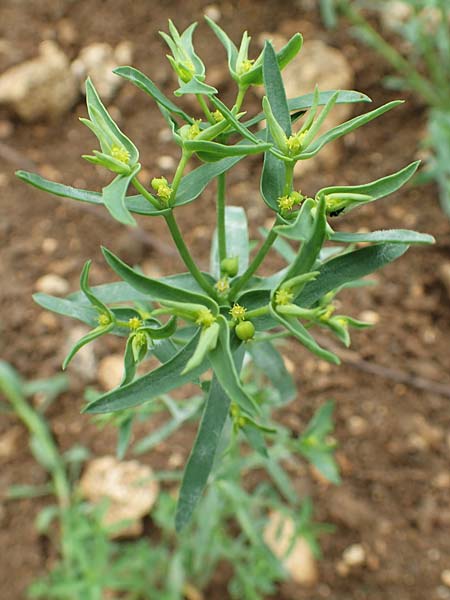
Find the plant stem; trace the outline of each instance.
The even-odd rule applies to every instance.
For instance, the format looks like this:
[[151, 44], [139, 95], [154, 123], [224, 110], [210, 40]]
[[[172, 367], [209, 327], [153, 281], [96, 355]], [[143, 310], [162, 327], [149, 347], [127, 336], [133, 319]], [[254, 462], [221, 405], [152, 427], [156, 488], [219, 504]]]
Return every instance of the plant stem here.
[[242, 86], [244, 87], [239, 87], [239, 91], [236, 99], [234, 107], [238, 113], [240, 106], [241, 108], [246, 93], [248, 88], [248, 86]]
[[210, 110], [205, 100], [201, 94], [196, 94], [197, 99], [205, 115], [210, 123], [214, 124], [215, 122]]
[[48, 458], [48, 464], [46, 468], [51, 475], [56, 496], [61, 507], [66, 507], [70, 504], [71, 492], [64, 465], [55, 442], [49, 429], [45, 421], [29, 404], [26, 400], [20, 386], [20, 381], [18, 377], [11, 367], [5, 363], [1, 363], [2, 371], [8, 370], [6, 378], [0, 372], [0, 388], [3, 392], [10, 402], [15, 412], [25, 425], [33, 437], [37, 440], [41, 447], [44, 455]]
[[263, 261], [276, 239], [278, 235], [274, 230], [274, 228], [278, 221], [276, 221], [253, 260], [245, 272], [236, 283], [232, 286], [229, 298], [231, 301], [235, 298], [237, 294], [245, 285], [257, 270]]
[[285, 163], [285, 184], [283, 192], [283, 195], [288, 195], [290, 194], [292, 190], [293, 180], [293, 175], [294, 171], [295, 163], [296, 162], [293, 161]]
[[224, 172], [217, 177], [217, 239], [218, 243], [219, 265], [227, 256], [226, 240], [225, 217], [225, 193], [226, 177]]
[[256, 318], [262, 316], [269, 313], [269, 306], [267, 305], [260, 307], [260, 308], [248, 311], [245, 314], [245, 318]]
[[214, 288], [207, 281], [195, 263], [185, 243], [172, 211], [171, 211], [164, 215], [167, 224], [175, 244], [184, 263], [201, 288], [210, 296], [214, 298], [216, 295]]
[[158, 210], [162, 210], [162, 206], [160, 202], [148, 192], [146, 188], [141, 184], [136, 176], [132, 179], [132, 182], [137, 191], [147, 200]]
[[176, 170], [171, 186], [172, 192], [170, 200], [170, 204], [172, 205], [175, 203], [176, 195], [179, 186], [186, 166], [188, 161], [191, 156], [191, 153], [183, 150], [181, 158]]

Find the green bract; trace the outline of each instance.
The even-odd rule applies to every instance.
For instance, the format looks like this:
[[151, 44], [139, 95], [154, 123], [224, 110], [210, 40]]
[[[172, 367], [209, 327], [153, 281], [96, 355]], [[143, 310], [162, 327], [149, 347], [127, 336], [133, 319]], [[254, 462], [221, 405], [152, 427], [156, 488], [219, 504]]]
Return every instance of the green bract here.
[[[180, 150], [180, 161], [171, 181], [154, 172], [150, 188], [138, 179], [139, 155], [136, 146], [120, 131], [101, 102], [92, 83], [87, 81], [87, 103], [90, 120], [83, 120], [97, 136], [101, 149], [86, 159], [113, 171], [117, 177], [101, 192], [80, 190], [21, 171], [17, 174], [23, 181], [55, 195], [106, 206], [113, 218], [126, 225], [136, 224], [131, 213], [163, 218], [188, 272], [161, 278], [149, 278], [104, 248], [104, 259], [120, 281], [91, 288], [88, 284], [89, 263], [83, 268], [80, 292], [61, 299], [37, 293], [35, 300], [45, 308], [87, 323], [93, 330], [73, 347], [64, 366], [82, 345], [106, 333], [124, 337], [124, 377], [119, 387], [98, 397], [83, 407], [85, 413], [107, 413], [134, 409], [188, 383], [200, 384], [205, 394], [203, 412], [197, 436], [183, 477], [176, 520], [181, 529], [189, 520], [221, 453], [241, 435], [264, 460], [271, 460], [271, 436], [280, 430], [270, 422], [269, 411], [245, 387], [240, 376], [245, 353], [264, 371], [285, 404], [295, 397], [292, 381], [272, 340], [278, 337], [292, 337], [319, 358], [338, 365], [339, 357], [315, 340], [315, 328], [323, 328], [345, 345], [350, 343], [349, 328], [367, 326], [348, 315], [335, 315], [333, 299], [342, 288], [361, 284], [358, 280], [400, 257], [411, 244], [428, 244], [434, 241], [431, 236], [401, 229], [361, 233], [336, 233], [327, 220], [388, 195], [408, 181], [418, 167], [418, 162], [375, 182], [354, 186], [328, 186], [307, 198], [294, 189], [293, 176], [295, 163], [314, 157], [324, 145], [348, 133], [401, 104], [393, 101], [324, 132], [324, 119], [337, 103], [370, 102], [365, 95], [351, 91], [318, 91], [295, 99], [287, 99], [280, 71], [299, 51], [303, 40], [298, 34], [277, 54], [269, 42], [255, 62], [248, 58], [250, 38], [244, 33], [239, 49], [215, 23], [207, 21], [226, 49], [230, 74], [238, 86], [235, 104], [227, 107], [207, 81], [207, 73], [191, 42], [195, 24], [180, 34], [170, 21], [170, 35], [162, 34], [173, 54], [169, 59], [181, 82], [176, 94], [195, 94], [203, 115], [189, 115], [163, 94], [149, 78], [130, 66], [119, 67], [115, 72], [143, 90], [156, 102]], [[263, 202], [274, 212], [274, 224], [253, 257], [250, 252], [246, 213], [242, 206], [226, 206], [226, 173], [245, 157], [263, 154], [260, 187]], [[201, 270], [190, 253], [176, 219], [177, 207], [197, 201], [208, 184], [217, 181], [216, 226], [212, 239], [209, 273]], [[294, 446], [333, 482], [340, 480], [326, 435], [330, 430], [332, 404], [327, 404]], [[261, 112], [244, 121], [242, 107], [247, 87], [258, 84], [266, 86]], [[288, 266], [265, 278], [257, 273], [272, 247], [285, 258]], [[119, 442], [122, 456], [130, 438], [132, 419], [127, 417]], [[138, 377], [137, 366], [151, 355], [161, 363]], [[205, 163], [184, 174], [192, 156]], [[130, 185], [135, 187], [138, 195], [126, 195]], [[258, 130], [258, 123], [265, 118], [268, 127]], [[369, 245], [363, 248], [354, 248], [359, 241]]]

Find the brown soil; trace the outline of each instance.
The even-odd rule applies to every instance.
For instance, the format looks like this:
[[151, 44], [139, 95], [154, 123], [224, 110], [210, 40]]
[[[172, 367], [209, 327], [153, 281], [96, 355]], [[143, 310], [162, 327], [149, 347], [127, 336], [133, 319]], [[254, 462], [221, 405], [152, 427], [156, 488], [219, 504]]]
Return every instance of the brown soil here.
[[[450, 403], [446, 397], [362, 372], [350, 366], [326, 368], [296, 346], [292, 359], [298, 372], [299, 398], [282, 418], [299, 430], [317, 406], [330, 397], [336, 399], [337, 435], [344, 484], [335, 490], [309, 472], [298, 485], [314, 498], [317, 519], [336, 524], [336, 533], [324, 539], [319, 586], [303, 591], [287, 584], [276, 597], [287, 599], [437, 600], [450, 597], [440, 580], [441, 571], [450, 567], [450, 479], [449, 475]], [[97, 284], [111, 277], [100, 255], [99, 245], [105, 244], [131, 262], [150, 260], [163, 274], [181, 266], [167, 251], [168, 239], [158, 220], [140, 221], [154, 248], [133, 237], [99, 211], [89, 211], [25, 187], [13, 177], [13, 169], [33, 163], [42, 174], [77, 186], [98, 189], [103, 182], [100, 175], [78, 157], [92, 146], [91, 134], [76, 121], [85, 111], [81, 103], [61, 123], [29, 125], [13, 121], [13, 132], [2, 140], [2, 150], [8, 149], [9, 162], [2, 161], [0, 217], [2, 286], [0, 292], [1, 355], [28, 378], [49, 376], [59, 371], [65, 338], [73, 323], [43, 313], [31, 300], [37, 278], [49, 272], [64, 276], [75, 291], [83, 261], [93, 258], [92, 280]], [[381, 318], [376, 328], [354, 335], [353, 350], [366, 360], [445, 383], [450, 383], [448, 341], [450, 333], [448, 299], [438, 275], [440, 263], [450, 255], [450, 225], [438, 207], [436, 188], [410, 188], [348, 217], [342, 224], [343, 228], [409, 227], [434, 234], [439, 242], [433, 249], [416, 248], [377, 276], [380, 285], [343, 294], [343, 309], [356, 317], [363, 311], [375, 311]], [[166, 27], [167, 17], [174, 17], [181, 28], [201, 16], [207, 2], [93, 0], [89, 2], [2, 0], [0, 36], [13, 45], [16, 61], [34, 55], [40, 40], [54, 37], [72, 57], [88, 42], [132, 40], [135, 47], [134, 65], [150, 75], [169, 93], [173, 88], [157, 31]], [[334, 173], [310, 173], [302, 183], [302, 190], [312, 193], [320, 184], [364, 182], [400, 168], [414, 158], [424, 124], [424, 111], [411, 96], [407, 104], [351, 136], [342, 148], [342, 157]], [[263, 31], [275, 31], [276, 23], [284, 23], [284, 29], [299, 30], [308, 38], [318, 37], [344, 50], [356, 72], [356, 88], [371, 95], [376, 105], [395, 97], [379, 83], [386, 70], [375, 55], [357, 44], [346, 31], [324, 32], [316, 15], [300, 11], [295, 2], [245, 1], [218, 2], [223, 15], [221, 24], [237, 40], [244, 25], [254, 36]], [[2, 505], [0, 543], [3, 553], [0, 569], [1, 597], [10, 600], [23, 599], [25, 586], [46, 570], [47, 555], [32, 525], [42, 502], [27, 500]], [[160, 174], [156, 162], [159, 153], [176, 155], [174, 147], [157, 139], [163, 123], [157, 110], [140, 91], [125, 85], [115, 103], [127, 132], [140, 148], [148, 175]], [[51, 408], [51, 425], [63, 449], [77, 442], [100, 454], [112, 451], [115, 437], [108, 430], [100, 434], [80, 412], [82, 385], [73, 380], [71, 390]], [[207, 263], [210, 226], [214, 216], [199, 207], [207, 207], [213, 193], [209, 190], [200, 201], [180, 211], [180, 221], [194, 254]], [[2, 458], [1, 489], [13, 483], [40, 483], [46, 478], [27, 450], [25, 431], [21, 433], [10, 455]], [[251, 175], [240, 165], [230, 175], [232, 197], [241, 197], [250, 209], [256, 205], [249, 191], [257, 189], [257, 165], [254, 161]], [[362, 543], [368, 555], [367, 564], [344, 576], [336, 567], [345, 548], [354, 543]], [[199, 25], [199, 49], [212, 67], [222, 65], [223, 57], [206, 27]], [[271, 216], [261, 203], [252, 222], [253, 231]], [[211, 589], [210, 598], [227, 598], [226, 583], [218, 580]], [[99, 358], [120, 347], [114, 341], [95, 347]], [[167, 448], [144, 458], [159, 467]], [[14, 426], [14, 418], [2, 419], [1, 437]], [[185, 455], [189, 444], [182, 435], [174, 449]], [[8, 65], [7, 55], [0, 52], [0, 69]], [[64, 35], [68, 24], [74, 28], [73, 40]], [[54, 251], [49, 251], [48, 239], [56, 240]], [[0, 112], [2, 123], [11, 116]]]

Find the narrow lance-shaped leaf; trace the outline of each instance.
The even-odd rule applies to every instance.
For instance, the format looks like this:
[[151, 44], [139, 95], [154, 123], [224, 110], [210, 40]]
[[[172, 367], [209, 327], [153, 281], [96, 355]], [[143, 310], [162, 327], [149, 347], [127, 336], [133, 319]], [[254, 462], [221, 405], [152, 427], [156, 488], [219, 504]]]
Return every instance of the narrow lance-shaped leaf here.
[[120, 277], [131, 286], [148, 296], [148, 300], [160, 302], [168, 301], [194, 303], [203, 305], [212, 310], [214, 314], [218, 314], [218, 306], [213, 300], [206, 296], [171, 286], [155, 279], [149, 278], [136, 271], [127, 265], [111, 252], [105, 248], [101, 249], [108, 264], [114, 271]]
[[130, 383], [105, 394], [87, 405], [83, 411], [89, 413], [107, 413], [134, 407], [142, 404], [194, 380], [208, 368], [208, 362], [206, 361], [188, 374], [181, 375], [182, 371], [194, 352], [198, 342], [199, 332], [197, 332], [190, 341], [169, 360], [159, 367]]
[[392, 101], [370, 112], [354, 118], [346, 122], [331, 129], [319, 137], [303, 152], [299, 156], [300, 160], [305, 160], [314, 156], [327, 144], [341, 137], [362, 126], [388, 111], [404, 103], [401, 101]]
[[361, 278], [392, 262], [405, 253], [409, 246], [405, 244], [391, 244], [387, 243], [367, 247], [353, 251], [329, 260], [319, 268], [319, 274], [315, 280], [307, 284], [296, 300], [297, 304], [306, 308], [312, 305], [327, 293], [338, 288], [344, 284]]
[[99, 326], [94, 329], [88, 333], [75, 343], [69, 352], [64, 361], [62, 367], [64, 371], [72, 359], [79, 350], [84, 346], [101, 336], [111, 331], [114, 327], [114, 323], [112, 322], [105, 326]]
[[357, 206], [380, 199], [396, 191], [409, 181], [416, 171], [421, 161], [415, 161], [399, 171], [367, 184], [352, 186], [329, 186], [318, 191], [316, 195], [317, 199], [328, 196], [331, 194], [341, 194], [345, 195], [354, 194], [359, 194], [368, 198], [367, 200], [350, 205], [346, 208], [346, 212]]
[[216, 348], [209, 353], [209, 360], [216, 376], [220, 384], [231, 399], [234, 402], [244, 411], [252, 416], [258, 413], [259, 409], [252, 398], [247, 394], [243, 388], [233, 361], [230, 345], [230, 332], [227, 320], [220, 314], [217, 319], [220, 326], [219, 338]]
[[[264, 49], [263, 69], [264, 79], [268, 102], [270, 106], [274, 119], [276, 120], [288, 138], [291, 134], [291, 120], [284, 87], [274, 50], [270, 43], [266, 42]], [[274, 210], [278, 212], [278, 198], [284, 194], [286, 168], [284, 162], [267, 152], [265, 155], [263, 169], [261, 177], [261, 193], [267, 205]], [[268, 129], [267, 134], [267, 140], [272, 142], [272, 137]]]
[[184, 147], [191, 152], [212, 154], [216, 161], [226, 157], [237, 156], [243, 156], [256, 154], [264, 152], [268, 150], [272, 147], [272, 143], [246, 144], [227, 145], [209, 141], [195, 140], [188, 140], [184, 142]]
[[317, 207], [313, 225], [309, 236], [302, 244], [300, 251], [288, 271], [285, 278], [286, 280], [311, 271], [313, 266], [317, 259], [326, 237], [326, 228], [327, 224], [325, 210], [325, 199], [321, 198]]
[[376, 243], [390, 243], [413, 244], [431, 244], [435, 243], [434, 237], [428, 234], [425, 234], [414, 231], [401, 229], [396, 229], [392, 230], [383, 230], [364, 233], [357, 233], [335, 232], [329, 235], [329, 239], [336, 242], [353, 243], [369, 242]]
[[190, 520], [205, 488], [214, 463], [223, 428], [229, 414], [230, 399], [219, 383], [215, 375], [212, 380], [211, 385], [198, 431], [192, 450], [186, 465], [181, 486], [176, 515], [176, 528], [178, 532], [182, 530]]
[[[355, 91], [338, 90], [332, 90], [319, 93], [318, 106], [322, 106], [326, 104], [333, 95], [337, 92], [336, 104], [364, 102], [370, 103], [371, 99], [363, 93]], [[310, 93], [305, 95], [300, 96], [287, 100], [289, 112], [292, 112], [311, 108], [314, 102], [314, 93]], [[265, 114], [263, 111], [242, 124], [248, 127], [252, 127], [265, 119]]]
[[238, 54], [238, 51], [236, 46], [225, 32], [215, 22], [207, 16], [205, 16], [205, 19], [208, 24], [227, 51], [228, 63], [229, 69], [231, 73], [235, 71], [236, 67], [236, 62]]
[[125, 225], [136, 226], [137, 224], [126, 206], [125, 201], [126, 193], [132, 179], [136, 175], [140, 168], [139, 166], [128, 175], [119, 175], [107, 186], [103, 188], [102, 195], [103, 202], [110, 213], [116, 220]]
[[280, 315], [272, 306], [270, 309], [273, 318], [282, 325], [303, 345], [311, 352], [322, 359], [335, 364], [339, 364], [340, 360], [336, 355], [320, 346], [319, 345], [308, 331], [297, 319]]
[[163, 94], [155, 84], [144, 74], [137, 69], [129, 66], [122, 66], [113, 70], [114, 73], [128, 80], [153, 98], [160, 106], [162, 106], [171, 113], [181, 117], [188, 123], [192, 123], [193, 119]]

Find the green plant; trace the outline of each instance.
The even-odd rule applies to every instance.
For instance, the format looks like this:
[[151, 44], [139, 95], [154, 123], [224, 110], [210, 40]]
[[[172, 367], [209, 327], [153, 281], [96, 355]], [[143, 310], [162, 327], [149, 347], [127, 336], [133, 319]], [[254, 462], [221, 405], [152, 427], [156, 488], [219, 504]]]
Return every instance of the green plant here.
[[[307, 457], [330, 479], [336, 481], [337, 469], [332, 457], [333, 443], [322, 437], [330, 432], [332, 403], [328, 403], [313, 419], [300, 440], [293, 440], [287, 428], [279, 427], [271, 448], [272, 460], [268, 461], [254, 450], [242, 455], [237, 444], [228, 444], [228, 458], [219, 465], [185, 535], [177, 537], [174, 527], [176, 500], [168, 491], [162, 492], [152, 513], [153, 524], [158, 528], [152, 540], [141, 539], [130, 543], [110, 540], [116, 525], [104, 526], [103, 519], [107, 503], [94, 507], [81, 500], [77, 492], [78, 468], [73, 469], [74, 461], [78, 466], [90, 453], [77, 447], [62, 455], [53, 438], [41, 407], [38, 411], [26, 400], [26, 396], [37, 391], [45, 392], [50, 400], [66, 387], [65, 378], [60, 376], [49, 380], [25, 383], [8, 364], [0, 362], [0, 388], [16, 414], [27, 427], [34, 457], [49, 472], [53, 484], [42, 486], [17, 485], [10, 488], [9, 499], [53, 494], [59, 502], [57, 506], [51, 504], [42, 509], [36, 520], [38, 533], [49, 535], [61, 554], [48, 574], [31, 585], [27, 593], [30, 598], [62, 600], [99, 600], [107, 595], [135, 600], [159, 598], [166, 600], [183, 600], [193, 590], [203, 590], [212, 582], [220, 564], [227, 562], [232, 572], [228, 586], [230, 597], [260, 600], [276, 590], [276, 584], [287, 577], [281, 557], [277, 558], [263, 540], [269, 515], [275, 511], [281, 520], [288, 520], [294, 525], [286, 543], [289, 552], [298, 536], [307, 539], [316, 555], [320, 554], [316, 537], [332, 529], [328, 525], [312, 523], [312, 502], [299, 496], [289, 479], [288, 470], [298, 468], [299, 454], [307, 447], [316, 452], [316, 458], [326, 454], [329, 458], [326, 466], [318, 463], [312, 454]], [[269, 370], [272, 379], [283, 378], [283, 398], [267, 378], [266, 355], [258, 349], [242, 370], [246, 392], [258, 401], [264, 401], [265, 411], [271, 411], [281, 406], [294, 392], [294, 383], [286, 370]], [[200, 408], [198, 396], [188, 399], [189, 410], [182, 413], [166, 394], [151, 404], [151, 411], [167, 413], [170, 417], [148, 436], [136, 441], [131, 448], [132, 454], [141, 454], [182, 426], [187, 419], [193, 419]], [[160, 472], [154, 474], [167, 486], [179, 481], [181, 472]], [[247, 490], [243, 484], [244, 479], [264, 469], [267, 476]], [[60, 536], [54, 540], [55, 528], [50, 527], [56, 520]], [[229, 425], [225, 436], [228, 443], [233, 433]], [[136, 416], [144, 417], [144, 410]]]
[[[243, 437], [270, 465], [280, 427], [274, 423], [264, 405], [247, 392], [239, 376], [246, 353], [259, 352], [284, 395], [283, 362], [272, 342], [279, 336], [293, 337], [319, 358], [337, 364], [339, 357], [317, 343], [309, 329], [315, 326], [326, 328], [345, 344], [349, 343], [348, 328], [368, 326], [348, 316], [334, 314], [333, 297], [345, 287], [360, 285], [361, 278], [401, 256], [411, 244], [432, 244], [432, 236], [405, 230], [390, 230], [367, 233], [338, 233], [328, 224], [328, 217], [335, 217], [396, 191], [417, 171], [417, 162], [382, 179], [365, 185], [324, 187], [310, 198], [292, 187], [295, 163], [314, 157], [326, 145], [401, 104], [393, 101], [320, 134], [321, 126], [336, 103], [370, 101], [365, 95], [351, 91], [319, 91], [287, 101], [280, 71], [301, 49], [302, 37], [297, 33], [277, 55], [269, 41], [256, 61], [248, 58], [250, 38], [245, 32], [239, 49], [213, 21], [207, 21], [227, 51], [230, 74], [237, 86], [236, 102], [230, 109], [219, 99], [217, 90], [206, 83], [205, 67], [193, 48], [192, 39], [195, 23], [180, 35], [170, 21], [170, 35], [162, 34], [173, 54], [169, 59], [180, 80], [175, 95], [194, 94], [204, 115], [202, 119], [192, 117], [164, 95], [147, 76], [129, 66], [114, 71], [154, 98], [180, 149], [180, 160], [172, 181], [159, 176], [151, 180], [152, 191], [139, 180], [139, 151], [114, 123], [89, 80], [86, 85], [89, 120], [82, 120], [98, 138], [101, 149], [84, 158], [115, 173], [114, 180], [99, 193], [80, 190], [20, 170], [17, 175], [24, 181], [53, 194], [104, 206], [118, 222], [135, 226], [134, 213], [164, 219], [188, 272], [157, 279], [147, 277], [104, 248], [104, 258], [121, 281], [91, 288], [88, 282], [90, 262], [86, 263], [80, 278], [81, 291], [63, 299], [37, 293], [35, 300], [43, 307], [90, 324], [93, 330], [76, 344], [64, 362], [64, 368], [78, 349], [91, 340], [108, 333], [126, 338], [122, 385], [90, 402], [83, 411], [90, 414], [118, 413], [124, 453], [136, 408], [190, 382], [198, 383], [203, 393], [203, 410], [198, 431], [181, 483], [176, 519], [178, 531], [188, 524], [222, 452], [223, 430], [231, 427], [231, 448]], [[262, 154], [261, 196], [274, 215], [274, 223], [254, 257], [250, 259], [246, 215], [242, 206], [226, 206], [226, 173], [245, 156]], [[212, 180], [217, 180], [217, 225], [212, 244], [210, 272], [204, 273], [193, 259], [174, 217], [179, 206], [194, 203]], [[265, 85], [264, 111], [246, 120], [242, 105], [248, 88], [254, 85]], [[318, 463], [327, 466], [326, 426], [320, 436], [303, 439], [299, 449], [310, 459], [314, 455]], [[289, 265], [266, 278], [256, 274], [272, 246], [282, 254]], [[137, 365], [152, 354], [162, 365], [136, 378]], [[205, 163], [184, 174], [188, 162], [194, 159]], [[134, 186], [139, 194], [127, 197], [129, 186]], [[300, 118], [304, 120], [296, 132], [291, 128]], [[362, 248], [354, 247], [359, 241], [368, 244]], [[267, 128], [256, 127], [265, 119]], [[331, 240], [334, 249], [325, 246]]]
[[[444, 0], [402, 0], [394, 3], [390, 0], [385, 0], [375, 3], [362, 0], [328, 0], [330, 5], [324, 15], [327, 23], [331, 25], [336, 21], [336, 11], [344, 14], [355, 27], [356, 34], [366, 43], [375, 49], [396, 71], [398, 75], [386, 79], [386, 84], [397, 89], [408, 89], [413, 91], [424, 101], [428, 108], [428, 135], [424, 143], [425, 147], [429, 149], [429, 157], [427, 161], [427, 171], [417, 178], [417, 182], [436, 181], [439, 187], [441, 206], [450, 217], [450, 41], [450, 4]], [[386, 12], [386, 22], [391, 9], [398, 10], [403, 7], [402, 18], [391, 19], [391, 29], [401, 36], [403, 43], [403, 53], [398, 50], [375, 29], [364, 15], [363, 9], [367, 8], [371, 11]]]

